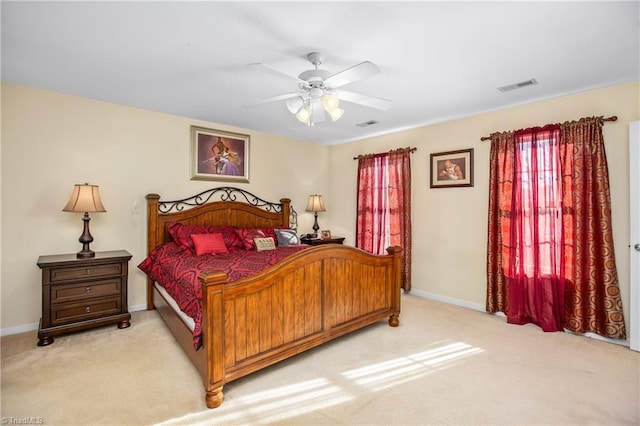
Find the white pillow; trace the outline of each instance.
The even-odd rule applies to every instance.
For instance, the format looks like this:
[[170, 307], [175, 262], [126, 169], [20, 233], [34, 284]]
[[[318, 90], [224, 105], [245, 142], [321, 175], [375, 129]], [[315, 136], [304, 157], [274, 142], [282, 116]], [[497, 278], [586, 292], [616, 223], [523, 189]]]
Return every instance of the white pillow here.
[[278, 242], [278, 246], [300, 245], [299, 237], [294, 229], [274, 229]]
[[266, 237], [262, 238], [254, 238], [254, 241], [256, 246], [256, 250], [258, 251], [275, 250], [276, 248], [274, 239], [271, 237]]

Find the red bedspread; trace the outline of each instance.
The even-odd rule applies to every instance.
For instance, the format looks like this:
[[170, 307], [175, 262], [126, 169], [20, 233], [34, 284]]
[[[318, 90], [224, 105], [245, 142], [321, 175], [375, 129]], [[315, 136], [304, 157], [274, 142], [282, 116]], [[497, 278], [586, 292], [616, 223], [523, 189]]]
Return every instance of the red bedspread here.
[[230, 250], [228, 254], [210, 254], [198, 256], [174, 242], [170, 242], [156, 249], [137, 266], [145, 272], [151, 279], [163, 286], [178, 304], [181, 310], [196, 321], [193, 333], [195, 349], [200, 348], [202, 331], [201, 325], [202, 319], [201, 301], [202, 291], [198, 276], [202, 271], [221, 270], [227, 274], [229, 283], [257, 273], [277, 263], [283, 259], [297, 252], [310, 246], [298, 245], [279, 247], [275, 250], [261, 251], [251, 251], [238, 249]]

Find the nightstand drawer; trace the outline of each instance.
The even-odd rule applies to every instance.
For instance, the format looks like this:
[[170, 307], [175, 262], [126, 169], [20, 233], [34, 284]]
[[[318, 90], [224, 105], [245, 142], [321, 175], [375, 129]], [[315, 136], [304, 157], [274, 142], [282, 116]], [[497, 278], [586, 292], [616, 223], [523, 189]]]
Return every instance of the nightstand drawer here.
[[99, 297], [112, 296], [119, 296], [121, 293], [121, 286], [122, 280], [118, 278], [87, 282], [77, 284], [55, 285], [51, 287], [51, 303], [58, 303], [82, 300]]
[[92, 300], [82, 303], [71, 303], [51, 306], [51, 325], [57, 325], [102, 317], [108, 315], [117, 314], [121, 312], [121, 301], [120, 297], [111, 297], [102, 299]]
[[94, 265], [80, 267], [56, 268], [52, 268], [50, 274], [50, 282], [56, 282], [80, 279], [84, 279], [98, 277], [118, 275], [122, 274], [122, 262]]

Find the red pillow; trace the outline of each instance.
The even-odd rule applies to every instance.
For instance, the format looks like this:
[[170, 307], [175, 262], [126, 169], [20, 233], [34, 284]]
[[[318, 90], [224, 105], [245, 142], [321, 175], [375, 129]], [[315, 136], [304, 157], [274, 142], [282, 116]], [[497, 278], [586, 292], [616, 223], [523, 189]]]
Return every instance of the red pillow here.
[[256, 246], [255, 243], [254, 238], [262, 238], [266, 237], [265, 233], [260, 229], [256, 228], [252, 229], [241, 228], [237, 228], [236, 231], [243, 243], [246, 250], [256, 250]]
[[260, 228], [260, 230], [264, 233], [266, 237], [271, 237], [274, 239], [276, 246], [278, 245], [277, 234], [276, 236], [275, 230], [274, 228], [268, 227]]
[[191, 234], [198, 233], [207, 233], [209, 228], [205, 226], [185, 225], [178, 222], [172, 222], [167, 225], [167, 230], [175, 242], [192, 250], [193, 252], [194, 248], [193, 242], [191, 238]]
[[194, 253], [195, 249], [192, 238], [192, 234], [204, 234], [219, 233], [222, 235], [225, 245], [229, 249], [237, 248], [241, 250], [245, 248], [243, 241], [239, 237], [232, 226], [214, 226], [192, 225], [184, 225], [178, 222], [172, 222], [167, 225], [167, 230], [175, 242], [189, 249]]
[[195, 253], [199, 256], [206, 254], [212, 253], [219, 254], [224, 254], [228, 253], [228, 251], [223, 238], [223, 235], [219, 233], [209, 233], [207, 234], [192, 234], [191, 237], [194, 243]]
[[238, 248], [239, 249], [244, 249], [244, 245], [242, 240], [240, 239], [233, 226], [214, 226], [210, 228], [212, 233], [218, 233], [222, 234], [223, 239], [228, 249]]

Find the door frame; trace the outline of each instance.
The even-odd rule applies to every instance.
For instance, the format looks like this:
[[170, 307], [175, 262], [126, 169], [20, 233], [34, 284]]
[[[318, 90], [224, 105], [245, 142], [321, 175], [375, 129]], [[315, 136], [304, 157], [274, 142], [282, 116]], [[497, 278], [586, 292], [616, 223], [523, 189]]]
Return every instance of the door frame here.
[[629, 124], [629, 177], [630, 199], [630, 291], [630, 349], [640, 352], [640, 251], [635, 248], [636, 244], [640, 244], [640, 121], [636, 121]]

